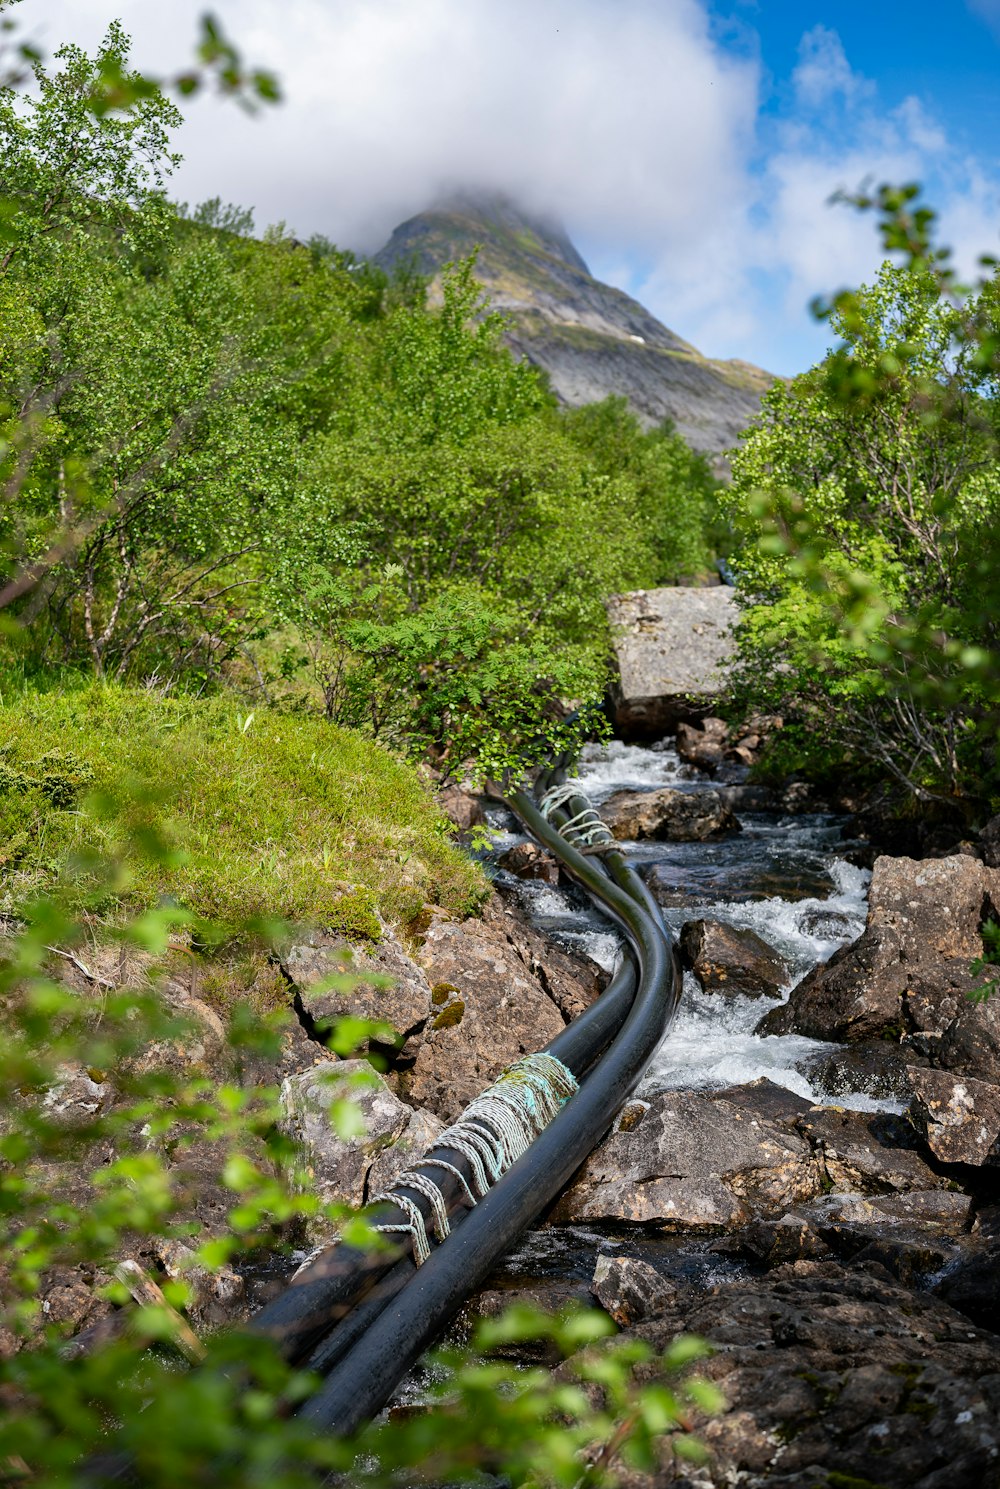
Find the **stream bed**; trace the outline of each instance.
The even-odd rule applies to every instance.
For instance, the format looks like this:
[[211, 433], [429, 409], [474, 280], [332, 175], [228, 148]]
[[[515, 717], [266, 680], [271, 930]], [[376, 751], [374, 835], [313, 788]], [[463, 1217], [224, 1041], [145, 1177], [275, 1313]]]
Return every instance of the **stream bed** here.
[[[793, 1035], [758, 1035], [753, 1031], [766, 1012], [781, 1003], [806, 973], [864, 930], [870, 873], [845, 858], [844, 818], [828, 813], [740, 812], [741, 832], [719, 841], [680, 843], [645, 841], [622, 845], [630, 862], [652, 888], [675, 935], [686, 921], [704, 918], [754, 930], [790, 964], [790, 977], [780, 997], [769, 999], [703, 993], [692, 973], [686, 972], [680, 1009], [635, 1093], [640, 1099], [662, 1090], [720, 1090], [765, 1078], [807, 1100], [867, 1111], [899, 1111], [898, 1104], [858, 1091], [832, 1097], [822, 1089], [819, 1068], [840, 1046]], [[528, 1291], [547, 1303], [586, 1295], [599, 1253], [634, 1255], [652, 1263], [664, 1277], [710, 1288], [747, 1272], [747, 1263], [719, 1253], [712, 1237], [675, 1236], [632, 1226], [599, 1224], [542, 1226], [530, 1232], [498, 1268], [490, 1287], [514, 1295]], [[621, 952], [621, 934], [575, 887], [553, 886], [495, 870], [498, 887], [518, 900], [536, 927], [568, 950], [582, 951], [610, 972]], [[612, 744], [586, 748], [579, 773], [579, 786], [597, 808], [617, 790], [650, 791], [666, 786], [691, 793], [715, 789], [721, 783], [684, 764], [672, 748]], [[500, 807], [489, 809], [495, 859], [524, 838], [514, 818]]]

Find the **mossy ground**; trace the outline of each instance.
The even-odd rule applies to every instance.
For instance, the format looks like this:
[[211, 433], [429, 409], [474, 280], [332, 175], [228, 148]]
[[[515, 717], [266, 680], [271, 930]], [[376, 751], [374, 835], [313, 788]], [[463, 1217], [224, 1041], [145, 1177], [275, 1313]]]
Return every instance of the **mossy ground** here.
[[[378, 936], [378, 916], [395, 924], [409, 921], [430, 901], [459, 914], [472, 910], [486, 892], [481, 872], [450, 842], [448, 825], [412, 768], [357, 733], [310, 718], [261, 709], [250, 712], [231, 699], [167, 698], [148, 691], [91, 683], [47, 693], [22, 693], [0, 706], [0, 907], [14, 912], [34, 893], [49, 886], [74, 857], [118, 855], [125, 876], [99, 907], [110, 917], [171, 899], [200, 918], [227, 926], [262, 918], [314, 923], [359, 938]], [[137, 852], [144, 835], [165, 844], [169, 852]]]

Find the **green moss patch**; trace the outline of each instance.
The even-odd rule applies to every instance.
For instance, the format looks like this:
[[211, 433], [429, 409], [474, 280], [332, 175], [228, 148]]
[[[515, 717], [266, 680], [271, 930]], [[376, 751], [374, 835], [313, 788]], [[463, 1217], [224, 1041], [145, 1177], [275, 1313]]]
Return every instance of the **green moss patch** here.
[[[430, 902], [462, 915], [475, 908], [487, 891], [480, 870], [451, 843], [449, 826], [412, 769], [360, 734], [305, 717], [261, 709], [248, 713], [227, 697], [198, 702], [97, 683], [60, 693], [24, 695], [0, 707], [0, 907], [15, 911], [76, 857], [120, 857], [124, 876], [100, 908], [109, 917], [170, 899], [200, 917], [226, 925], [271, 917], [319, 924], [355, 939], [377, 939], [380, 918], [395, 923], [413, 919]], [[163, 845], [153, 855], [136, 851], [143, 839]]]

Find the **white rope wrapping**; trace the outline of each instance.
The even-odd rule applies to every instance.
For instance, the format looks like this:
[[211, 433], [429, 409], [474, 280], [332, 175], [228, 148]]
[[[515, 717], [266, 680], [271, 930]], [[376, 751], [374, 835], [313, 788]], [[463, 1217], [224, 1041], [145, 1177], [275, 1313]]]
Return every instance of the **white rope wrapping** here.
[[435, 1141], [434, 1148], [452, 1148], [469, 1160], [476, 1197], [459, 1169], [446, 1161], [430, 1155], [399, 1175], [390, 1189], [376, 1196], [372, 1203], [387, 1202], [396, 1204], [407, 1215], [407, 1223], [376, 1225], [378, 1232], [411, 1234], [415, 1264], [419, 1267], [431, 1255], [424, 1216], [416, 1202], [399, 1190], [407, 1188], [428, 1199], [439, 1242], [451, 1232], [445, 1202], [439, 1186], [419, 1169], [433, 1166], [450, 1172], [459, 1179], [471, 1204], [475, 1204], [516, 1160], [521, 1157], [579, 1086], [571, 1071], [555, 1057], [542, 1053], [524, 1056], [509, 1067], [490, 1088], [472, 1101], [455, 1124], [443, 1131]]
[[566, 782], [551, 788], [544, 795], [540, 803], [540, 811], [547, 821], [553, 811], [577, 798], [582, 799], [587, 805], [559, 828], [561, 834], [571, 842], [579, 842], [589, 847], [614, 841], [612, 833], [575, 782]]
[[389, 1202], [402, 1209], [408, 1218], [408, 1223], [388, 1224], [380, 1224], [373, 1228], [384, 1234], [396, 1233], [410, 1234], [412, 1239], [414, 1259], [418, 1268], [431, 1254], [423, 1215], [418, 1205], [406, 1195], [400, 1194], [393, 1190], [384, 1192], [375, 1196], [371, 1203]]

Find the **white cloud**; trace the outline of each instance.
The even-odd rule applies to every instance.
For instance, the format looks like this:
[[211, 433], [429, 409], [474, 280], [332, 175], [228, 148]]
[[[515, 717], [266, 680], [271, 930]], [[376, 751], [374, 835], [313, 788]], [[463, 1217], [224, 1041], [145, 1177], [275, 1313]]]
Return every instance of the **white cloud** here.
[[[278, 72], [288, 102], [254, 120], [208, 98], [191, 104], [179, 144], [186, 156], [174, 193], [193, 202], [217, 195], [255, 209], [258, 227], [282, 218], [301, 233], [319, 232], [363, 252], [377, 248], [396, 224], [461, 184], [507, 190], [531, 208], [563, 218], [597, 272], [635, 293], [679, 333], [714, 355], [741, 355], [787, 372], [822, 352], [825, 333], [810, 326], [809, 297], [870, 276], [881, 257], [872, 219], [826, 204], [833, 191], [869, 180], [930, 180], [946, 236], [965, 264], [996, 243], [997, 176], [956, 149], [923, 98], [883, 105], [873, 82], [853, 70], [835, 30], [817, 25], [804, 34], [783, 114], [760, 116], [757, 60], [726, 51], [710, 30], [705, 0], [322, 0], [217, 0], [216, 9], [249, 58]], [[165, 73], [186, 65], [204, 0], [173, 0], [168, 10], [143, 0], [44, 0], [28, 0], [16, 13], [52, 46], [64, 37], [94, 45], [112, 8], [135, 37], [137, 62]], [[1000, 0], [969, 0], [982, 14], [999, 12]]]

